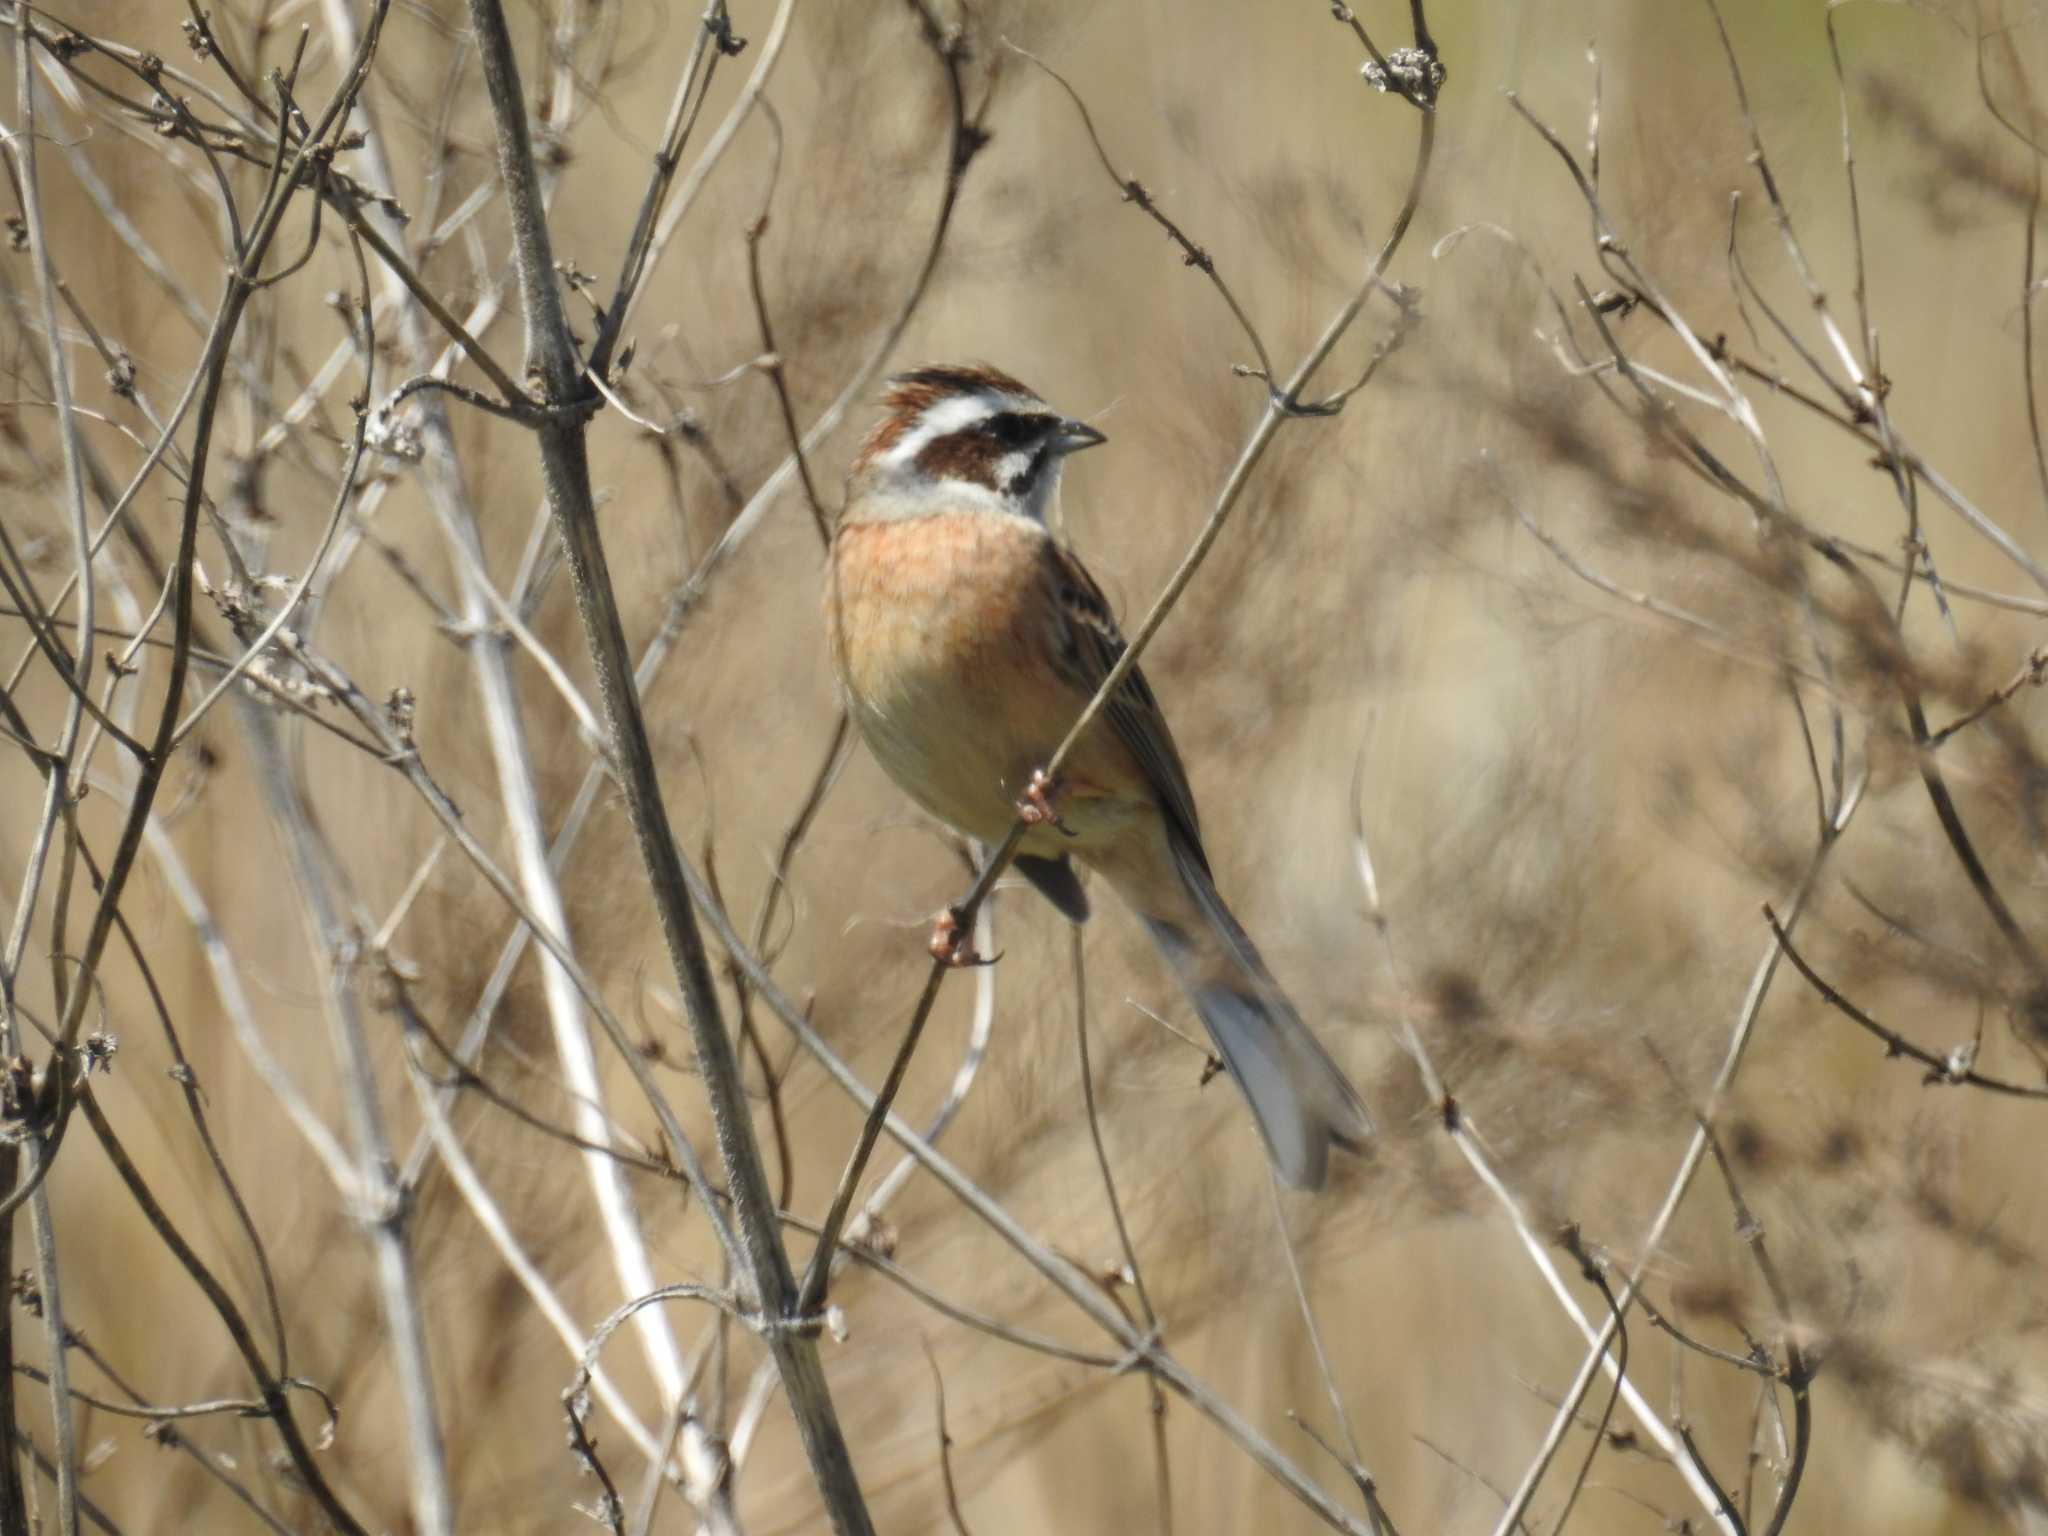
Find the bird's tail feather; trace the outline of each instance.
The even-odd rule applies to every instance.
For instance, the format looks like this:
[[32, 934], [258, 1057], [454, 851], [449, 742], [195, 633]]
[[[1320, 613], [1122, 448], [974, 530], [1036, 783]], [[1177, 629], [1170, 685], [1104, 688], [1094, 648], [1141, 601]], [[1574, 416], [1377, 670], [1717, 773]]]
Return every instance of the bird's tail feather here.
[[1146, 923], [1188, 994], [1228, 1070], [1247, 1099], [1278, 1172], [1291, 1186], [1314, 1189], [1324, 1185], [1331, 1142], [1359, 1151], [1375, 1129], [1369, 1112], [1348, 1079], [1280, 991], [1247, 935], [1223, 903], [1200, 853], [1174, 841], [1178, 873], [1211, 935], [1188, 934], [1170, 919], [1147, 915]]

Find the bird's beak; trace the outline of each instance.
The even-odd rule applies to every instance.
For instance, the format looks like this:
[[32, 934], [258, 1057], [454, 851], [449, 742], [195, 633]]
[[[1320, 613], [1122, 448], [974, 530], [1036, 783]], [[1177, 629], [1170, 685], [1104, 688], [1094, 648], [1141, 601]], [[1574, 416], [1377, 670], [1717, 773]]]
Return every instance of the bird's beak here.
[[1063, 456], [1107, 442], [1106, 435], [1091, 426], [1077, 420], [1068, 419], [1063, 421], [1053, 437], [1056, 453]]

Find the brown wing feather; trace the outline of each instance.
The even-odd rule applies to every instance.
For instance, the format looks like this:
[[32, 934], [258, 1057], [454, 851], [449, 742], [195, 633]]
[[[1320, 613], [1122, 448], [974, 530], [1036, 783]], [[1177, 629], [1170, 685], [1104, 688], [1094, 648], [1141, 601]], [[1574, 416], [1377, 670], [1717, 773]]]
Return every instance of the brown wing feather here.
[[[1093, 698], [1127, 648], [1105, 597], [1077, 557], [1054, 540], [1046, 541], [1046, 578], [1051, 585], [1060, 627], [1053, 650], [1056, 664], [1066, 679], [1082, 698]], [[1119, 740], [1134, 754], [1174, 831], [1206, 870], [1197, 812], [1185, 770], [1159, 704], [1139, 668], [1133, 666], [1104, 707], [1103, 716]]]

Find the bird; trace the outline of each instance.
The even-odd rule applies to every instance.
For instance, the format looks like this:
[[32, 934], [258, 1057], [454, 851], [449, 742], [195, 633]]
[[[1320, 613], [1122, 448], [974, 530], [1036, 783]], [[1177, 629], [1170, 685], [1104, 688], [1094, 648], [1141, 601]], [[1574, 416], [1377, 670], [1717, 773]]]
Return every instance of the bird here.
[[[983, 845], [1001, 845], [1020, 818], [1026, 824], [1012, 866], [1073, 923], [1087, 922], [1091, 909], [1075, 860], [1101, 878], [1141, 920], [1250, 1107], [1276, 1172], [1294, 1188], [1323, 1188], [1332, 1145], [1363, 1152], [1375, 1126], [1362, 1098], [1290, 1002], [1217, 890], [1186, 769], [1153, 690], [1134, 666], [1052, 779], [1044, 768], [1127, 648], [1102, 589], [1047, 523], [1067, 456], [1107, 441], [1100, 430], [1058, 412], [1008, 373], [978, 363], [919, 367], [889, 380], [879, 417], [853, 457], [830, 549], [823, 602], [830, 655], [848, 717], [885, 773], [924, 810]], [[935, 922], [932, 953], [953, 964], [982, 963], [950, 908]]]

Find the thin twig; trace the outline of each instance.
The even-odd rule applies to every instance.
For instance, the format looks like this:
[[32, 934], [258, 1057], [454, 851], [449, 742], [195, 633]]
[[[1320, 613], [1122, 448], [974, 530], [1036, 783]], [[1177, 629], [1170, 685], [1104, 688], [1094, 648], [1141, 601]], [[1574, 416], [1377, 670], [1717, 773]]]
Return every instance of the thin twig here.
[[782, 421], [814, 523], [822, 543], [829, 545], [831, 538], [830, 524], [810, 470], [787, 381], [785, 361], [776, 344], [761, 273], [760, 247], [769, 225], [769, 209], [779, 177], [783, 143], [781, 119], [764, 97], [759, 105], [774, 134], [774, 152], [759, 214], [745, 231], [749, 290], [761, 338], [762, 356], [758, 363], [773, 385]]
[[1559, 1512], [1553, 1530], [1554, 1536], [1562, 1536], [1597, 1455], [1606, 1439], [1623, 1386], [1627, 1381], [1630, 1340], [1618, 1303], [1604, 1273], [1587, 1252], [1576, 1226], [1568, 1226], [1563, 1235], [1563, 1246], [1580, 1263], [1582, 1276], [1598, 1290], [1610, 1313], [1615, 1339], [1612, 1367], [1609, 1372], [1614, 1384], [1592, 1433], [1585, 1456], [1567, 1493], [1563, 1509]]
[[1974, 1067], [1975, 1047], [1963, 1047], [1942, 1055], [1918, 1045], [1876, 1020], [1839, 992], [1815, 971], [1791, 942], [1786, 927], [1767, 903], [1762, 910], [1776, 943], [1800, 974], [1821, 996], [1822, 1000], [1885, 1043], [1888, 1056], [1905, 1056], [1929, 1068], [1925, 1083], [1966, 1085], [2009, 1096], [2032, 1099], [2048, 1099], [2048, 1086], [2029, 1086], [1980, 1074]]
[[1073, 85], [1040, 57], [1005, 37], [1002, 46], [1041, 70], [1064, 91], [1075, 108], [1103, 170], [1119, 188], [1124, 199], [1152, 219], [1182, 251], [1184, 265], [1200, 271], [1214, 285], [1250, 343], [1259, 362], [1254, 376], [1274, 388], [1275, 370], [1263, 340], [1206, 249], [1196, 244], [1158, 205], [1144, 184], [1119, 172], [1109, 156], [1085, 102]]
[[944, 1385], [937, 1360], [928, 1340], [921, 1340], [933, 1379], [936, 1423], [942, 1484], [947, 1511], [956, 1536], [970, 1536], [961, 1510], [951, 1462], [952, 1441], [947, 1429]]
[[1391, 1533], [1393, 1527], [1385, 1518], [1377, 1496], [1377, 1482], [1365, 1466], [1354, 1429], [1309, 1295], [1292, 1235], [1287, 1225], [1286, 1212], [1278, 1176], [1269, 1166], [1267, 1171], [1277, 1237], [1288, 1269], [1295, 1297], [1344, 1447], [1342, 1452], [1326, 1443], [1306, 1420], [1290, 1415], [1348, 1472], [1363, 1498], [1375, 1533]]

